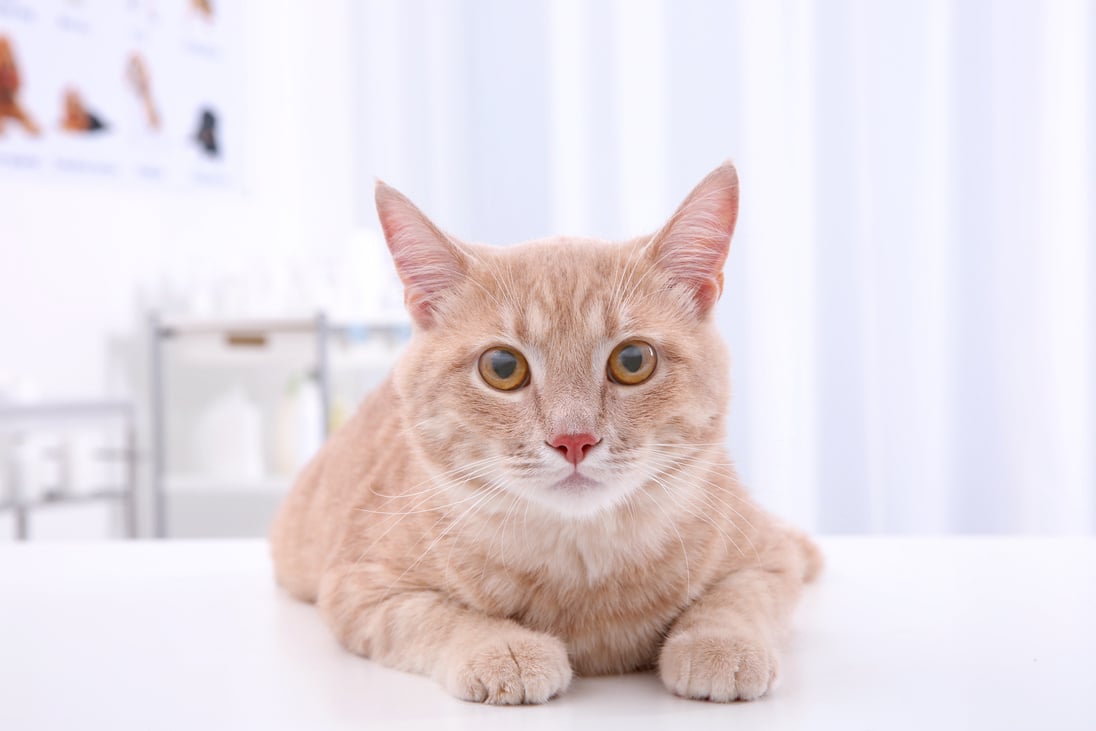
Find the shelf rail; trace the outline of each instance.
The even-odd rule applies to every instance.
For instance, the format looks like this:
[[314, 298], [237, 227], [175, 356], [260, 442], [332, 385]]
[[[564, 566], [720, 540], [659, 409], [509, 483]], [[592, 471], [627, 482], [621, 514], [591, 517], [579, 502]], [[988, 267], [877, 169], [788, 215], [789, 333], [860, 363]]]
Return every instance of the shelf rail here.
[[112, 421], [122, 424], [125, 445], [119, 450], [100, 451], [99, 458], [122, 461], [126, 467], [122, 488], [106, 488], [84, 493], [70, 493], [63, 491], [54, 491], [33, 499], [28, 499], [17, 477], [14, 462], [8, 464], [9, 496], [0, 503], [0, 512], [11, 511], [15, 518], [15, 538], [24, 542], [30, 538], [30, 515], [36, 509], [49, 506], [102, 500], [117, 501], [122, 505], [124, 531], [127, 538], [137, 538], [137, 450], [134, 408], [128, 401], [82, 401], [0, 406], [0, 436], [7, 438], [38, 429], [83, 423], [100, 423]]

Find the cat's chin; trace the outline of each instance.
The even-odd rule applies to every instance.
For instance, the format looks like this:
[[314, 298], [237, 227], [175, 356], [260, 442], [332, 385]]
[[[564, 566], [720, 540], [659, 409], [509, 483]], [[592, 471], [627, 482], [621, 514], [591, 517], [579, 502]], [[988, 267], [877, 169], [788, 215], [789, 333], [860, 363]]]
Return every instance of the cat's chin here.
[[580, 520], [597, 516], [617, 505], [629, 490], [618, 484], [609, 484], [580, 473], [575, 472], [553, 483], [549, 483], [537, 489], [530, 497], [536, 502], [562, 518]]
[[602, 483], [577, 472], [572, 473], [572, 474], [556, 483], [552, 489], [571, 491], [582, 491], [591, 490], [603, 487]]

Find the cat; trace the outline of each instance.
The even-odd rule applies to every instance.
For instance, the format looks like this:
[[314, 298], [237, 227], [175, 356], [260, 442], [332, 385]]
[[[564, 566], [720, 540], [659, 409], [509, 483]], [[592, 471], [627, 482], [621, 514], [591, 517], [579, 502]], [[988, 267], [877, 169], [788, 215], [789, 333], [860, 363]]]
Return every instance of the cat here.
[[810, 539], [764, 512], [742, 489], [724, 448], [724, 421], [729, 395], [728, 356], [712, 314], [723, 287], [722, 272], [738, 212], [738, 176], [727, 162], [702, 180], [658, 234], [619, 243], [560, 237], [504, 248], [464, 243], [442, 232], [403, 195], [380, 181], [375, 188], [380, 222], [402, 283], [415, 332], [389, 376], [306, 467], [280, 509], [271, 534], [276, 579], [293, 596], [314, 603], [345, 648], [394, 668], [432, 676], [459, 699], [497, 704], [542, 703], [566, 690], [573, 677], [656, 669], [668, 690], [682, 697], [723, 701], [756, 699], [768, 692], [777, 673], [779, 648], [802, 585], [820, 571], [821, 555]]

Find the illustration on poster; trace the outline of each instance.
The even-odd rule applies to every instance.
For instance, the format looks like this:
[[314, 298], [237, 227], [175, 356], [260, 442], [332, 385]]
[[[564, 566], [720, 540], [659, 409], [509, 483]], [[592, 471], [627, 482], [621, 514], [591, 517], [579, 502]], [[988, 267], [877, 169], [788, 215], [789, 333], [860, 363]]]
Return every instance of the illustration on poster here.
[[75, 133], [91, 133], [104, 131], [108, 129], [108, 125], [97, 115], [89, 110], [79, 92], [74, 88], [69, 88], [64, 92], [62, 118], [60, 126], [62, 130]]
[[19, 93], [21, 85], [21, 78], [13, 47], [10, 39], [5, 36], [0, 36], [0, 135], [4, 134], [9, 119], [13, 120], [24, 128], [27, 133], [33, 136], [38, 136], [41, 130], [21, 104], [19, 100]]
[[151, 130], [159, 130], [161, 123], [159, 113], [152, 97], [150, 75], [144, 57], [138, 53], [132, 53], [126, 68], [126, 75], [134, 91], [140, 100], [142, 105], [148, 126]]

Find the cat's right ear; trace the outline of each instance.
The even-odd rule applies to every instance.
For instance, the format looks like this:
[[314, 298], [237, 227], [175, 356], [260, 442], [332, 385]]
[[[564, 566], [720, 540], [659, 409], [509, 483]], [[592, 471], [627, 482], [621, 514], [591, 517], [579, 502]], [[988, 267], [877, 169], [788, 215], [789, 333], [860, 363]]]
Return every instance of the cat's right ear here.
[[652, 238], [648, 249], [656, 265], [667, 272], [675, 286], [680, 286], [690, 293], [699, 316], [706, 316], [720, 297], [723, 287], [723, 268], [737, 219], [739, 197], [737, 172], [729, 160], [711, 172], [689, 195], [663, 229]]
[[429, 328], [435, 323], [438, 310], [442, 301], [466, 276], [466, 257], [449, 237], [441, 231], [406, 197], [397, 190], [378, 180], [375, 191], [376, 205], [381, 224], [398, 273], [405, 287], [405, 303], [410, 315], [420, 327]]

